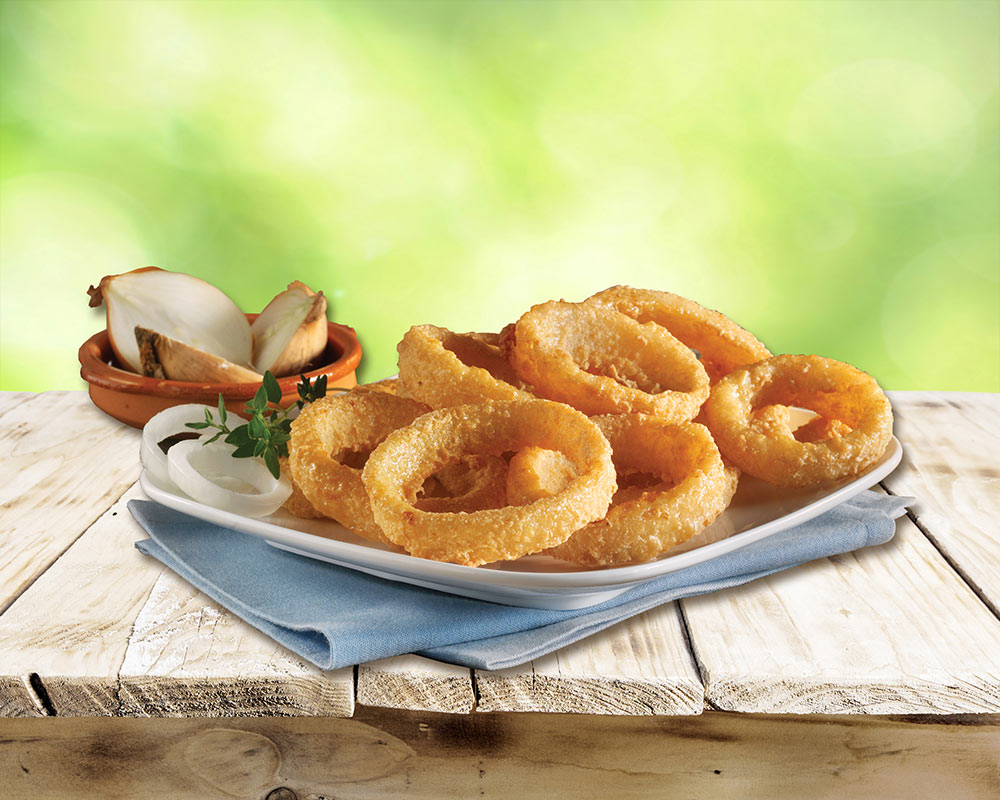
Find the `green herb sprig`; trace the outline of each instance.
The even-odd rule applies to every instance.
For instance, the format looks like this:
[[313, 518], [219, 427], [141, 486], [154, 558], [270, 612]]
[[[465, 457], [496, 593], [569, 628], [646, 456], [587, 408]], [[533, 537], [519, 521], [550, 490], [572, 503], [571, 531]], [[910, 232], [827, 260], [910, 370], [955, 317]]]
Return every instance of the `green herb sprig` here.
[[186, 423], [187, 427], [200, 430], [214, 428], [219, 431], [203, 443], [208, 444], [225, 435], [224, 441], [235, 446], [233, 458], [261, 457], [274, 478], [280, 477], [279, 458], [287, 457], [291, 426], [289, 415], [292, 411], [301, 409], [305, 404], [324, 397], [327, 392], [327, 375], [319, 376], [313, 383], [303, 374], [297, 388], [299, 398], [293, 406], [283, 410], [279, 405], [282, 395], [278, 381], [271, 372], [265, 371], [261, 387], [245, 406], [245, 410], [250, 417], [247, 422], [231, 429], [227, 426], [227, 412], [222, 394], [218, 400], [218, 422], [213, 418], [212, 410], [205, 408], [205, 422]]

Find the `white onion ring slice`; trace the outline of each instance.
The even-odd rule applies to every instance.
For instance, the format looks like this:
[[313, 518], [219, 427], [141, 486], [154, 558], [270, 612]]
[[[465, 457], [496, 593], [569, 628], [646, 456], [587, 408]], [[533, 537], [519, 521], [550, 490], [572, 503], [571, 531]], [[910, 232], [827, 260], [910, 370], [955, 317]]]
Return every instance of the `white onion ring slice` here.
[[[253, 518], [262, 517], [274, 512], [288, 499], [292, 491], [291, 483], [287, 477], [274, 478], [263, 462], [255, 458], [232, 458], [235, 447], [221, 442], [216, 442], [206, 445], [200, 440], [182, 440], [168, 450], [167, 463], [169, 477], [178, 488], [193, 499], [215, 508]], [[241, 482], [257, 491], [243, 491], [237, 488], [228, 488], [218, 483], [219, 479], [234, 483]]]
[[149, 419], [143, 429], [140, 450], [140, 457], [143, 466], [155, 483], [165, 489], [172, 490], [177, 488], [168, 475], [167, 456], [158, 444], [162, 441], [177, 434], [188, 434], [199, 433], [196, 429], [185, 427], [188, 422], [205, 422], [205, 409], [216, 412], [215, 408], [201, 404], [184, 404], [165, 409]]

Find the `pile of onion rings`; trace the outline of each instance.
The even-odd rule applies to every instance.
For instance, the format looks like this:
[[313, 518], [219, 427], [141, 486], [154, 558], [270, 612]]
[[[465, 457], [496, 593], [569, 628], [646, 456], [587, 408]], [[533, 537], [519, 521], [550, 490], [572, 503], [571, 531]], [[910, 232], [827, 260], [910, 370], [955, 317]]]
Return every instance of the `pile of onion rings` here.
[[[848, 364], [817, 356], [773, 355], [755, 336], [718, 312], [668, 292], [616, 286], [578, 302], [554, 301], [538, 304], [498, 333], [457, 333], [427, 323], [412, 327], [399, 343], [399, 376], [313, 402], [293, 422], [282, 480], [271, 486], [255, 473], [242, 476], [236, 493], [256, 497], [254, 514], [268, 514], [280, 505], [297, 517], [330, 517], [365, 538], [421, 557], [475, 566], [541, 553], [588, 569], [656, 560], [710, 526], [731, 504], [741, 472], [780, 487], [812, 486], [851, 478], [870, 468], [883, 456], [892, 432], [892, 410], [885, 394], [870, 376]], [[218, 453], [195, 454], [198, 442], [181, 443], [164, 456], [156, 444], [204, 411], [195, 406], [158, 421], [143, 438], [143, 461], [155, 479], [247, 514], [245, 500], [224, 495], [235, 490], [210, 476], [202, 482]], [[809, 409], [815, 417], [796, 427], [792, 408]]]

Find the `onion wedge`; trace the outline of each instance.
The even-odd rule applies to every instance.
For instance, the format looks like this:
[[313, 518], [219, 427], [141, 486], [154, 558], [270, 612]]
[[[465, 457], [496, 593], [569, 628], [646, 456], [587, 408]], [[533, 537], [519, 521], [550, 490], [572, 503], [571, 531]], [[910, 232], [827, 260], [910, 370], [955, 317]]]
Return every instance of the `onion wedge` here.
[[234, 446], [219, 442], [204, 445], [200, 440], [184, 440], [172, 446], [167, 455], [168, 474], [174, 484], [193, 499], [218, 509], [253, 518], [262, 517], [274, 512], [288, 499], [292, 491], [291, 483], [285, 475], [275, 479], [261, 460], [253, 459], [233, 459]]
[[293, 281], [286, 289], [271, 300], [251, 326], [254, 340], [253, 366], [262, 373], [268, 370], [277, 377], [295, 374], [304, 370], [308, 365], [322, 354], [326, 345], [328, 328], [326, 316], [327, 302], [322, 292], [316, 293], [300, 281]]

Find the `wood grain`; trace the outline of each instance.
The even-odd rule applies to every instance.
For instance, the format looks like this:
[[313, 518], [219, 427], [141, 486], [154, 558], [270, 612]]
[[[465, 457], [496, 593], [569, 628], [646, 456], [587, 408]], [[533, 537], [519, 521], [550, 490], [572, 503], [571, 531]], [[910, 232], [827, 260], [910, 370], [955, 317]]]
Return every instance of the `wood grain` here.
[[896, 418], [895, 431], [904, 446], [904, 463], [883, 482], [895, 494], [916, 496], [917, 500], [911, 510], [923, 530], [986, 603], [1000, 616], [1000, 546], [996, 535], [1000, 525], [1000, 395], [957, 393], [908, 392], [891, 394]]
[[467, 668], [443, 663], [414, 655], [408, 655], [363, 664], [358, 667], [357, 702], [367, 705], [415, 710], [455, 713], [469, 713], [476, 704], [471, 671]]
[[505, 670], [476, 672], [480, 711], [535, 711], [633, 715], [650, 714], [699, 714], [703, 707], [703, 686], [686, 642], [676, 603], [670, 603], [618, 624], [602, 632], [525, 665]]
[[908, 518], [898, 520], [895, 540], [883, 546], [810, 563], [737, 588], [681, 601], [709, 702], [718, 709], [745, 712], [816, 714], [842, 713], [885, 714], [1000, 712], [1000, 623], [950, 567]]
[[68, 786], [78, 798], [133, 797], [178, 800], [263, 800], [266, 796], [348, 800], [394, 797], [435, 798], [549, 798], [808, 797], [823, 800], [866, 796], [907, 800], [916, 797], [987, 798], [1000, 791], [996, 761], [1000, 750], [1000, 717], [950, 718], [786, 717], [708, 713], [695, 717], [642, 717], [511, 714], [448, 715], [360, 707], [354, 719], [163, 720], [111, 719], [0, 720], [0, 769], [13, 796], [45, 800], [65, 799]]
[[287, 714], [339, 715], [353, 712], [353, 670], [325, 673], [302, 661], [216, 605], [159, 564], [135, 550], [132, 543], [146, 535], [127, 512], [126, 500], [144, 495], [134, 486], [0, 617], [0, 651], [5, 654], [0, 666], [0, 706], [12, 714], [38, 714], [37, 699], [26, 689], [29, 676], [36, 673], [56, 715], [196, 715]]
[[55, 561], [139, 476], [139, 432], [114, 420], [97, 410], [84, 392], [45, 392], [26, 400], [19, 394], [5, 396], [0, 434], [0, 612]]

